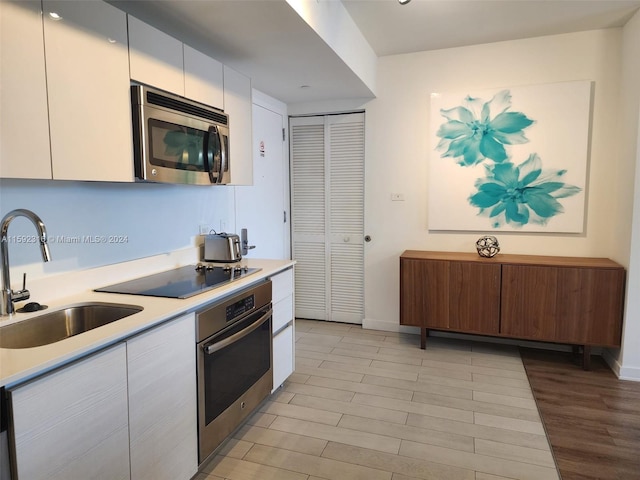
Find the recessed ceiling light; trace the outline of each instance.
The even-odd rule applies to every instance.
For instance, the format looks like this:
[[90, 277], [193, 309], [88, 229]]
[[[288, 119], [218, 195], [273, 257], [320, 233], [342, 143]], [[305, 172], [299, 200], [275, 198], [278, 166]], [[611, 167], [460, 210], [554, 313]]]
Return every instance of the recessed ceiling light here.
[[398, 0], [398, 1], [401, 5], [405, 5], [409, 3], [412, 0]]
[[57, 21], [62, 20], [62, 18], [58, 13], [54, 12], [49, 12], [49, 16], [54, 20]]
[[310, 85], [301, 85], [300, 87], [301, 89], [305, 89], [310, 88]]

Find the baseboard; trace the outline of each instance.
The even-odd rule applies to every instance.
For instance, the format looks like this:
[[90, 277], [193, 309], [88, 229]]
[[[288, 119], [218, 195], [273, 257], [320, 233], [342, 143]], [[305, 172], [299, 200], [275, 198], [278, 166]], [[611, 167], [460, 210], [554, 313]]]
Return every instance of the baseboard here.
[[621, 366], [617, 358], [613, 355], [609, 349], [604, 349], [602, 356], [605, 361], [616, 376], [620, 379]]
[[617, 357], [613, 355], [609, 349], [604, 349], [602, 356], [616, 376], [621, 380], [625, 380], [634, 381], [640, 382], [640, 367], [626, 367], [621, 365]]
[[365, 318], [362, 322], [363, 329], [367, 329], [384, 331], [404, 333], [415, 334], [419, 334], [420, 330], [418, 327], [404, 326], [397, 323], [388, 322], [380, 320], [370, 319]]
[[640, 382], [640, 368], [636, 367], [621, 367], [619, 373], [618, 378], [622, 380], [626, 380]]

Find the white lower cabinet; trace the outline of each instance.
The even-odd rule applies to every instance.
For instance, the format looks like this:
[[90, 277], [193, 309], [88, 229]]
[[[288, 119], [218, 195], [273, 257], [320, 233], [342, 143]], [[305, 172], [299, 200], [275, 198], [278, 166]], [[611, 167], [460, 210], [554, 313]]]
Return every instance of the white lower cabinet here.
[[294, 295], [294, 272], [292, 267], [271, 277], [272, 285], [273, 319], [273, 391], [280, 387], [289, 376], [293, 373], [295, 364], [295, 340], [294, 307], [293, 301]]
[[274, 335], [273, 340], [273, 388], [272, 392], [279, 388], [294, 371], [294, 357], [293, 353], [294, 337], [294, 327], [292, 323], [291, 325]]
[[187, 480], [196, 474], [198, 465], [197, 448], [196, 362], [195, 351], [195, 314], [189, 314], [127, 341], [129, 409], [129, 425], [131, 448], [131, 478], [135, 480], [145, 479], [154, 480]]
[[194, 314], [188, 314], [154, 328], [105, 350], [10, 390], [11, 412], [11, 435], [14, 446], [14, 480], [126, 479], [187, 480], [197, 473], [197, 416]]
[[122, 343], [10, 391], [12, 414], [12, 428], [15, 444], [15, 465], [14, 480], [129, 479], [129, 438], [128, 429], [126, 345]]

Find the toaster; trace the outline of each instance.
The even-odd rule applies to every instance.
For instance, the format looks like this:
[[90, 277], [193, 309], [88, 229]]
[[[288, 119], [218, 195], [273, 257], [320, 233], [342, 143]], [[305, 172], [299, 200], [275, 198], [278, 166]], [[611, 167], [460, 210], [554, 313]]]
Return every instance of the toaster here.
[[240, 261], [242, 257], [241, 252], [240, 238], [237, 234], [220, 233], [205, 235], [204, 242], [204, 261], [219, 262], [236, 262]]

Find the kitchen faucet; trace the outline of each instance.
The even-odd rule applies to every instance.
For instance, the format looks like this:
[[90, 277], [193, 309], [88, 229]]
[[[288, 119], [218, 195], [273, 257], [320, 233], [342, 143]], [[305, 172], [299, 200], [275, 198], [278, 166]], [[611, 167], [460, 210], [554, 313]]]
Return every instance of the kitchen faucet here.
[[32, 211], [24, 209], [15, 209], [5, 215], [0, 224], [0, 231], [1, 235], [0, 239], [2, 282], [2, 303], [0, 306], [0, 315], [3, 316], [13, 314], [15, 310], [13, 303], [19, 301], [29, 299], [30, 293], [26, 288], [26, 279], [22, 290], [14, 292], [11, 287], [9, 268], [8, 245], [9, 241], [7, 236], [7, 232], [9, 225], [13, 219], [19, 216], [23, 216], [31, 220], [38, 232], [40, 245], [43, 261], [46, 262], [50, 261], [50, 254], [47, 242], [47, 235], [45, 226], [41, 219]]

